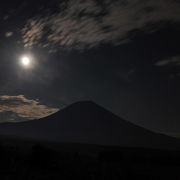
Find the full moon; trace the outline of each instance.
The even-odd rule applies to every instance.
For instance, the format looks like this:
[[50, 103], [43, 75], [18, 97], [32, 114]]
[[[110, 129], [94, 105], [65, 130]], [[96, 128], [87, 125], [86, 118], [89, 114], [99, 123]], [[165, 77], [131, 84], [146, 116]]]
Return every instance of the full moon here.
[[34, 63], [33, 62], [33, 58], [29, 55], [23, 55], [25, 56], [21, 56], [19, 60], [20, 65], [25, 68], [32, 68], [32, 67]]
[[29, 67], [31, 64], [31, 59], [27, 56], [23, 56], [21, 59], [21, 63], [23, 67]]

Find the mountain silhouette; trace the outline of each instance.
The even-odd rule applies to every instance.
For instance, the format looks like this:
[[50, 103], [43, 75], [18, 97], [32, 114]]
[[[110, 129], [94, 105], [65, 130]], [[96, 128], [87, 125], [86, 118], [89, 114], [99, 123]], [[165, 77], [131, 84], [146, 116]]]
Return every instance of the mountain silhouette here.
[[80, 143], [87, 144], [108, 145], [112, 145], [124, 147], [136, 147], [151, 148], [180, 149], [180, 140], [156, 133], [143, 128], [133, 124], [127, 121], [122, 119], [98, 105], [90, 101], [85, 101], [79, 102], [73, 104], [50, 116], [37, 120], [15, 123], [5, 123], [0, 125], [0, 134], [5, 135], [16, 137], [27, 138], [38, 140], [45, 140], [53, 142], [64, 143]]

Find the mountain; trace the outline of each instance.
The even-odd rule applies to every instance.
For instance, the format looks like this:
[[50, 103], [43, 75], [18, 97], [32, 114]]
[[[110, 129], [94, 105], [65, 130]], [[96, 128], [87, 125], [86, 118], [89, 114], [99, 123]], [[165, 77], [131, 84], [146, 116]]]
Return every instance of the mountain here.
[[48, 117], [37, 120], [15, 123], [8, 123], [0, 124], [0, 135], [6, 135], [15, 137], [28, 138], [39, 140], [46, 140], [51, 142], [66, 143], [80, 143], [87, 144], [108, 145], [112, 145], [124, 147], [135, 147], [152, 148], [175, 149], [180, 149], [180, 140], [173, 138], [160, 134], [152, 132], [122, 119], [94, 103], [89, 101], [75, 103], [64, 109]]

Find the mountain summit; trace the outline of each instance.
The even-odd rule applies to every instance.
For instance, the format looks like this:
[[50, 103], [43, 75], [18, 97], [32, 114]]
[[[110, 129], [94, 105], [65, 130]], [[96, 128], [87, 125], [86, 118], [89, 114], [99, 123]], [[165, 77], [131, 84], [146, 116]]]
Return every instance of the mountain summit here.
[[90, 101], [85, 101], [83, 102], [78, 102], [73, 104], [50, 116], [37, 120], [30, 121], [18, 123], [8, 123], [0, 125], [0, 133], [4, 135], [9, 135], [24, 138], [32, 138], [38, 140], [46, 140], [54, 142], [64, 143], [81, 143], [88, 144], [109, 145], [113, 145], [125, 147], [164, 148], [169, 149], [174, 148], [172, 149], [180, 148], [180, 141], [176, 139], [160, 134], [155, 133], [135, 125], [127, 121], [122, 119], [98, 105]]

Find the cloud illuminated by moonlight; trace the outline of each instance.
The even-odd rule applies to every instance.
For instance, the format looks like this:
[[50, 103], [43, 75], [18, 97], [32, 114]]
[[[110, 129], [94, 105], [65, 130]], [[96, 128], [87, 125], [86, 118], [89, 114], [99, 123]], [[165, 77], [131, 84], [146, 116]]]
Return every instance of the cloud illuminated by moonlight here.
[[42, 118], [52, 114], [58, 111], [60, 109], [56, 108], [49, 107], [47, 106], [42, 104], [37, 100], [32, 100], [27, 98], [23, 95], [13, 96], [3, 95], [5, 96], [0, 96], [0, 113], [7, 112], [11, 112], [15, 113], [20, 117], [24, 118], [29, 119], [29, 120]]
[[95, 47], [101, 45], [99, 44], [107, 43], [115, 45], [129, 41], [129, 33], [139, 30], [148, 31], [155, 31], [159, 29], [164, 22], [169, 22], [173, 23], [180, 22], [180, 2], [173, 0], [131, 0], [133, 1], [125, 0], [102, 0], [100, 4], [94, 0], [70, 0], [58, 5], [60, 11], [55, 13], [53, 11], [46, 16], [36, 16], [28, 21], [24, 28], [22, 30], [23, 41], [25, 47], [31, 47], [35, 45], [43, 47], [63, 47], [69, 49], [82, 49]]

